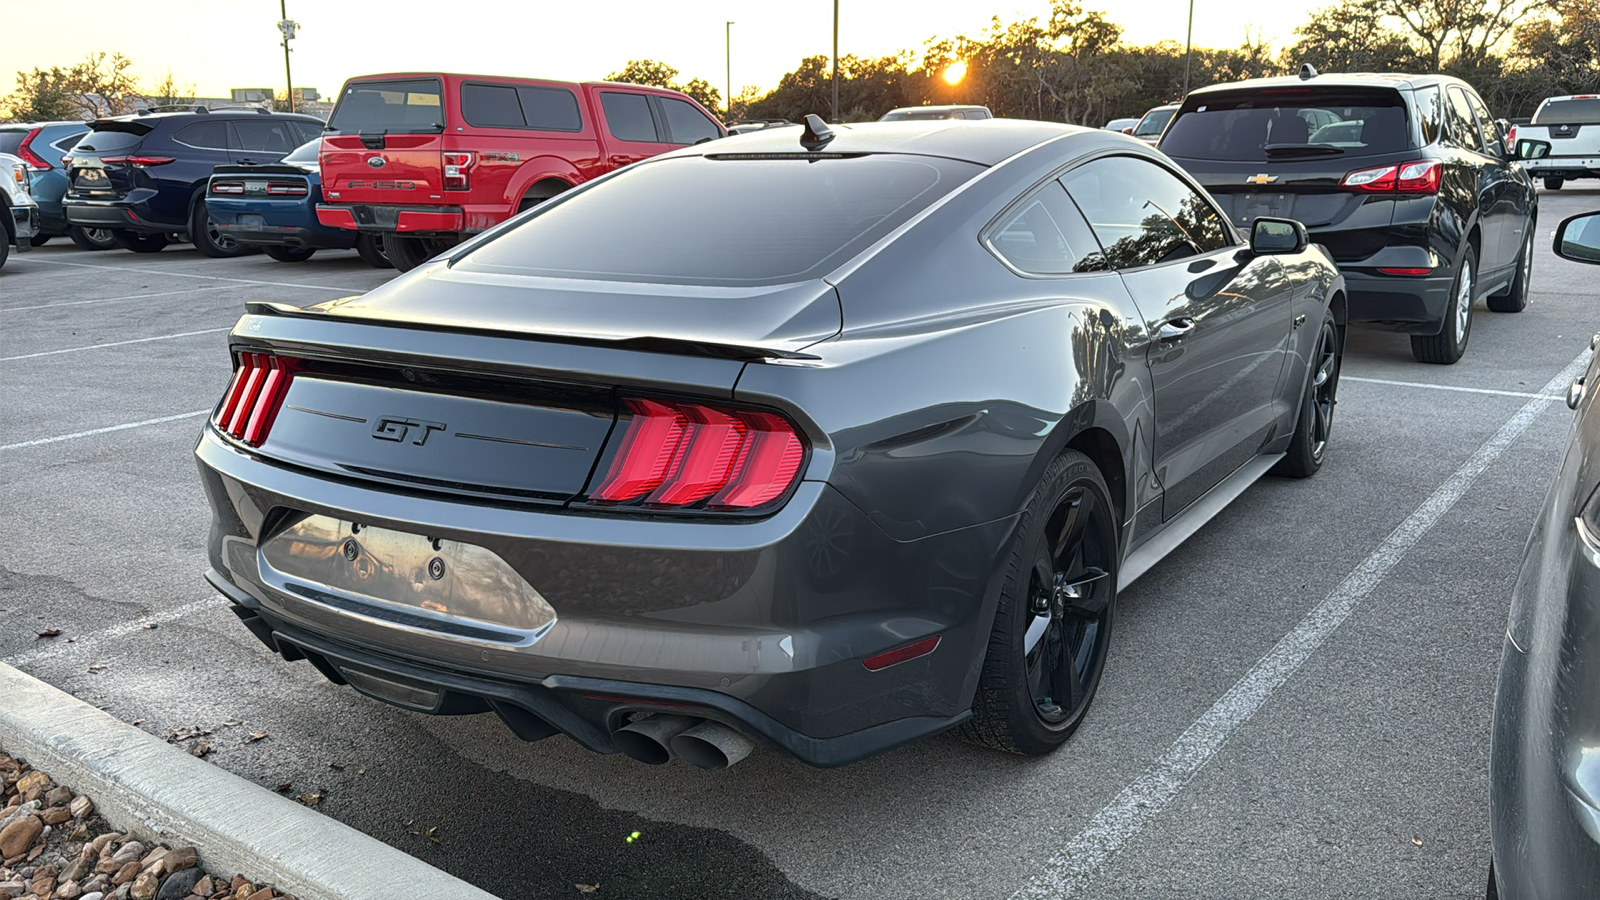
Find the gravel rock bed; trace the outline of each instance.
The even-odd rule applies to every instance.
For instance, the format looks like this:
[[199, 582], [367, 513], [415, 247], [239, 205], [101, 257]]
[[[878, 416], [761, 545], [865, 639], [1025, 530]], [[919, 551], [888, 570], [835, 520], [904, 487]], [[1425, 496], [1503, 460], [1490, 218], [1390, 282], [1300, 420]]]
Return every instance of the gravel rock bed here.
[[228, 879], [201, 870], [195, 848], [146, 844], [114, 830], [95, 811], [91, 798], [76, 793], [20, 760], [0, 752], [0, 782], [3, 786], [3, 803], [0, 807], [0, 900], [275, 900], [294, 900], [269, 886], [259, 886], [240, 874]]

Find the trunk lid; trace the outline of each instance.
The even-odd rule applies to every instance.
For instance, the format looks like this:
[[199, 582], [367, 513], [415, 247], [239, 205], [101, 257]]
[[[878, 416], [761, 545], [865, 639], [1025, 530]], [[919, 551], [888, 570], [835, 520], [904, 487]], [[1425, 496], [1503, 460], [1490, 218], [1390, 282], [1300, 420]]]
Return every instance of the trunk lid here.
[[445, 118], [444, 95], [441, 79], [428, 77], [352, 81], [346, 84], [323, 137], [320, 158], [325, 189], [329, 197], [342, 203], [400, 204], [405, 203], [439, 204], [444, 201], [442, 178]]
[[140, 171], [128, 162], [128, 157], [137, 155], [144, 137], [154, 129], [152, 125], [136, 120], [127, 121], [103, 120], [93, 123], [91, 131], [73, 147], [65, 164], [69, 181], [69, 197], [88, 199], [117, 199], [125, 196], [139, 184]]

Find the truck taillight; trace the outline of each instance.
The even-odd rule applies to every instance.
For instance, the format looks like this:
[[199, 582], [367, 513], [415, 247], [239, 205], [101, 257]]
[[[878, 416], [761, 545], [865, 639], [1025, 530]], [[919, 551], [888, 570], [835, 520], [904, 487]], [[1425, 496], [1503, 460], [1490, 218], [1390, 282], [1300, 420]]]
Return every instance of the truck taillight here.
[[1507, 141], [1508, 145], [1512, 148], [1516, 147], [1518, 127], [1516, 124], [1512, 124], [1508, 130]]
[[270, 354], [245, 352], [238, 354], [233, 378], [213, 419], [213, 425], [220, 431], [251, 446], [257, 446], [264, 441], [291, 385], [294, 373], [299, 366], [299, 360], [277, 357]]
[[1437, 193], [1442, 176], [1442, 164], [1436, 160], [1423, 160], [1353, 171], [1347, 174], [1339, 185], [1346, 190], [1374, 193]]
[[468, 190], [470, 186], [470, 170], [474, 161], [474, 154], [470, 152], [446, 152], [442, 154], [444, 171], [443, 176], [443, 188], [447, 190]]
[[633, 398], [623, 401], [630, 415], [606, 476], [589, 500], [608, 505], [656, 509], [698, 508], [713, 511], [747, 511], [769, 506], [782, 498], [798, 478], [805, 451], [797, 430], [785, 418], [770, 412], [713, 407], [694, 403]]

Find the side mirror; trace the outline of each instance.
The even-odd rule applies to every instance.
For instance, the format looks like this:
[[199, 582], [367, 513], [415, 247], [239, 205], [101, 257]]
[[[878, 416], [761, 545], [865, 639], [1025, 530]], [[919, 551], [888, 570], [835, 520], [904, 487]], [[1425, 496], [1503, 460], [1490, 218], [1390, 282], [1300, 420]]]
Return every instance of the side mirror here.
[[1309, 245], [1309, 235], [1304, 225], [1295, 220], [1263, 217], [1254, 220], [1251, 231], [1250, 244], [1252, 252], [1258, 255], [1289, 254], [1303, 252]]
[[1530, 139], [1518, 139], [1513, 149], [1512, 159], [1519, 160], [1536, 160], [1548, 156], [1552, 148], [1550, 142]]
[[1583, 263], [1600, 264], [1600, 212], [1591, 212], [1570, 217], [1561, 222], [1556, 231], [1553, 243], [1553, 250], [1559, 257]]

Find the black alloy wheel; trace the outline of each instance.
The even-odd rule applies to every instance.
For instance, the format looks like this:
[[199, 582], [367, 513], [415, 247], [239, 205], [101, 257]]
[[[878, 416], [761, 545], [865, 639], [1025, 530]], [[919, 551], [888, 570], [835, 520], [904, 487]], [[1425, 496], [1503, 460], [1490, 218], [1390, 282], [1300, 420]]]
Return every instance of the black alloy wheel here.
[[113, 243], [117, 246], [138, 253], [153, 253], [161, 251], [168, 245], [169, 239], [165, 233], [142, 234], [124, 229], [113, 229], [111, 233]]
[[1325, 315], [1313, 353], [1300, 415], [1286, 455], [1269, 471], [1275, 475], [1299, 478], [1309, 477], [1319, 470], [1324, 460], [1337, 404], [1337, 391], [1342, 360], [1341, 338], [1333, 315], [1330, 310]]
[[303, 262], [310, 259], [317, 251], [313, 248], [282, 246], [267, 246], [262, 249], [271, 259], [282, 262]]
[[358, 236], [355, 248], [360, 258], [369, 265], [375, 268], [386, 269], [393, 268], [383, 248], [382, 241], [378, 235], [371, 233], [363, 233]]
[[72, 224], [69, 228], [68, 234], [70, 238], [79, 248], [90, 251], [101, 251], [111, 249], [117, 245], [111, 229], [103, 228], [91, 228]]
[[1531, 279], [1531, 269], [1534, 252], [1533, 237], [1535, 223], [1530, 219], [1516, 265], [1516, 271], [1513, 280], [1503, 293], [1486, 298], [1486, 305], [1489, 310], [1502, 313], [1516, 313], [1526, 308], [1529, 298], [1529, 287]]
[[1469, 244], [1463, 248], [1444, 315], [1441, 332], [1436, 335], [1412, 335], [1410, 339], [1414, 358], [1420, 362], [1436, 364], [1453, 364], [1461, 358], [1467, 346], [1471, 327], [1471, 310], [1476, 293], [1476, 250]]
[[246, 254], [251, 249], [238, 243], [234, 238], [225, 234], [209, 218], [203, 199], [195, 203], [192, 209], [189, 228], [189, 236], [192, 243], [203, 255], [213, 258], [235, 258]]
[[963, 727], [966, 736], [987, 745], [1026, 755], [1044, 755], [1067, 741], [1081, 723], [1097, 689], [1106, 660], [1115, 602], [1118, 555], [1117, 518], [1104, 480], [1094, 463], [1081, 453], [1068, 450], [1051, 463], [1024, 512], [1010, 546], [1010, 566], [999, 603], [971, 719]]
[[384, 232], [382, 238], [383, 249], [386, 256], [395, 269], [402, 272], [416, 268], [435, 256], [455, 246], [457, 241], [451, 238], [418, 237], [389, 232]]

